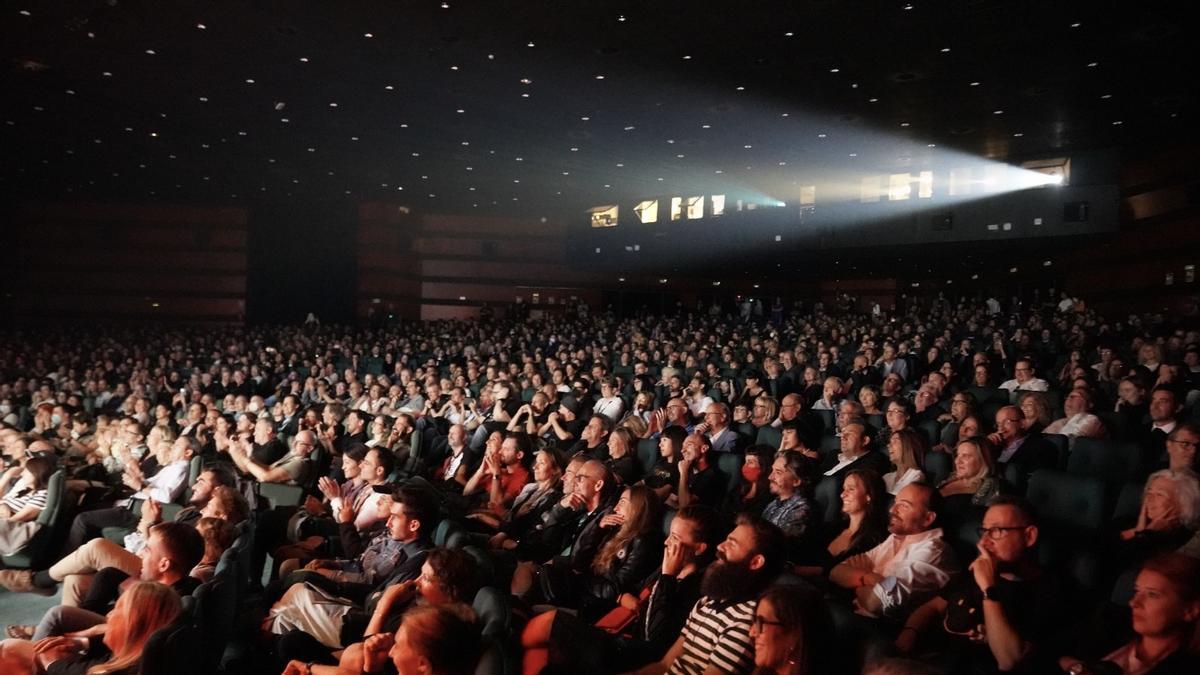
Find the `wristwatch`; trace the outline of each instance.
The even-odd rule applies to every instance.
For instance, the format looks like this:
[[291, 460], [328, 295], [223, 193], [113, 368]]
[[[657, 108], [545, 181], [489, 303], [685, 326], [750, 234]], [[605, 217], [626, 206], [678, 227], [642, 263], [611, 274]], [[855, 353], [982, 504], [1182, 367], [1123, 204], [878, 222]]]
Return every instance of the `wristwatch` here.
[[1086, 668], [1085, 664], [1081, 662], [1077, 662], [1070, 667], [1067, 672], [1071, 675], [1082, 675], [1086, 672]]
[[984, 591], [984, 595], [987, 600], [998, 602], [1001, 600], [997, 585], [992, 585]]

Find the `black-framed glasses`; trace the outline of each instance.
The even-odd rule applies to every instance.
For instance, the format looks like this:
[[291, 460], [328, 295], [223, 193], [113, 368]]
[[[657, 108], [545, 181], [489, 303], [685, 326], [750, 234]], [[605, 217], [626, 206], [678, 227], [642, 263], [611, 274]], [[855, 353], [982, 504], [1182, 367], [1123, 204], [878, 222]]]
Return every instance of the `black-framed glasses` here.
[[755, 615], [751, 622], [752, 627], [757, 631], [761, 631], [764, 625], [777, 626], [784, 626], [784, 622], [768, 620], [759, 615]]
[[1010, 531], [1024, 530], [1028, 526], [1010, 526], [1008, 527], [990, 527], [992, 528], [982, 527], [976, 529], [977, 533], [980, 539], [987, 538], [994, 540], [998, 540], [1003, 538], [1005, 532]]

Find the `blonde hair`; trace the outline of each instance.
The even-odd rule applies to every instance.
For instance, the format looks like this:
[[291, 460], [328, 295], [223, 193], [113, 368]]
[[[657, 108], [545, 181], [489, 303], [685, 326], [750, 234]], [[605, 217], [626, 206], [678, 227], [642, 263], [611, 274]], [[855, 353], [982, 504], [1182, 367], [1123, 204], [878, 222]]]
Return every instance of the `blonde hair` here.
[[175, 590], [161, 583], [141, 581], [136, 583], [122, 594], [117, 601], [114, 612], [124, 612], [124, 634], [115, 635], [110, 631], [109, 635], [116, 644], [112, 645], [113, 655], [108, 661], [91, 667], [86, 671], [87, 675], [98, 675], [117, 672], [127, 669], [139, 662], [147, 642], [156, 631], [170, 625], [181, 612], [181, 601]]

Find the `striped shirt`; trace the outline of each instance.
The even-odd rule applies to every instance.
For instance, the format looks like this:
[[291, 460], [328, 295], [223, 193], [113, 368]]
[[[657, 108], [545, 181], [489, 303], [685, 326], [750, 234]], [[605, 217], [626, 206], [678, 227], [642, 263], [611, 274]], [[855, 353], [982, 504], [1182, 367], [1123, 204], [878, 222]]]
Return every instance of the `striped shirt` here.
[[728, 605], [712, 600], [705, 596], [698, 601], [691, 612], [683, 629], [683, 651], [668, 670], [669, 675], [697, 675], [712, 667], [723, 673], [738, 674], [751, 672], [754, 666], [754, 655], [749, 633], [757, 603], [754, 599]]
[[24, 490], [21, 494], [11, 493], [3, 499], [3, 504], [9, 507], [12, 512], [15, 513], [28, 506], [33, 506], [40, 510], [45, 508], [47, 500], [47, 490], [43, 488], [35, 491]]

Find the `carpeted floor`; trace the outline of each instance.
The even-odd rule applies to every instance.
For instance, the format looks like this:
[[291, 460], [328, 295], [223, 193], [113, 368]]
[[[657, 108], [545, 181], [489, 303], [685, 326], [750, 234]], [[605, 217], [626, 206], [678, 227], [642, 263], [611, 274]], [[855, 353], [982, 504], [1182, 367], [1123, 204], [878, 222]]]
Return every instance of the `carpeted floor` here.
[[36, 624], [42, 617], [46, 610], [59, 603], [59, 593], [52, 596], [46, 596], [24, 593], [12, 593], [4, 589], [0, 589], [0, 639], [5, 638], [4, 629], [10, 624]]

